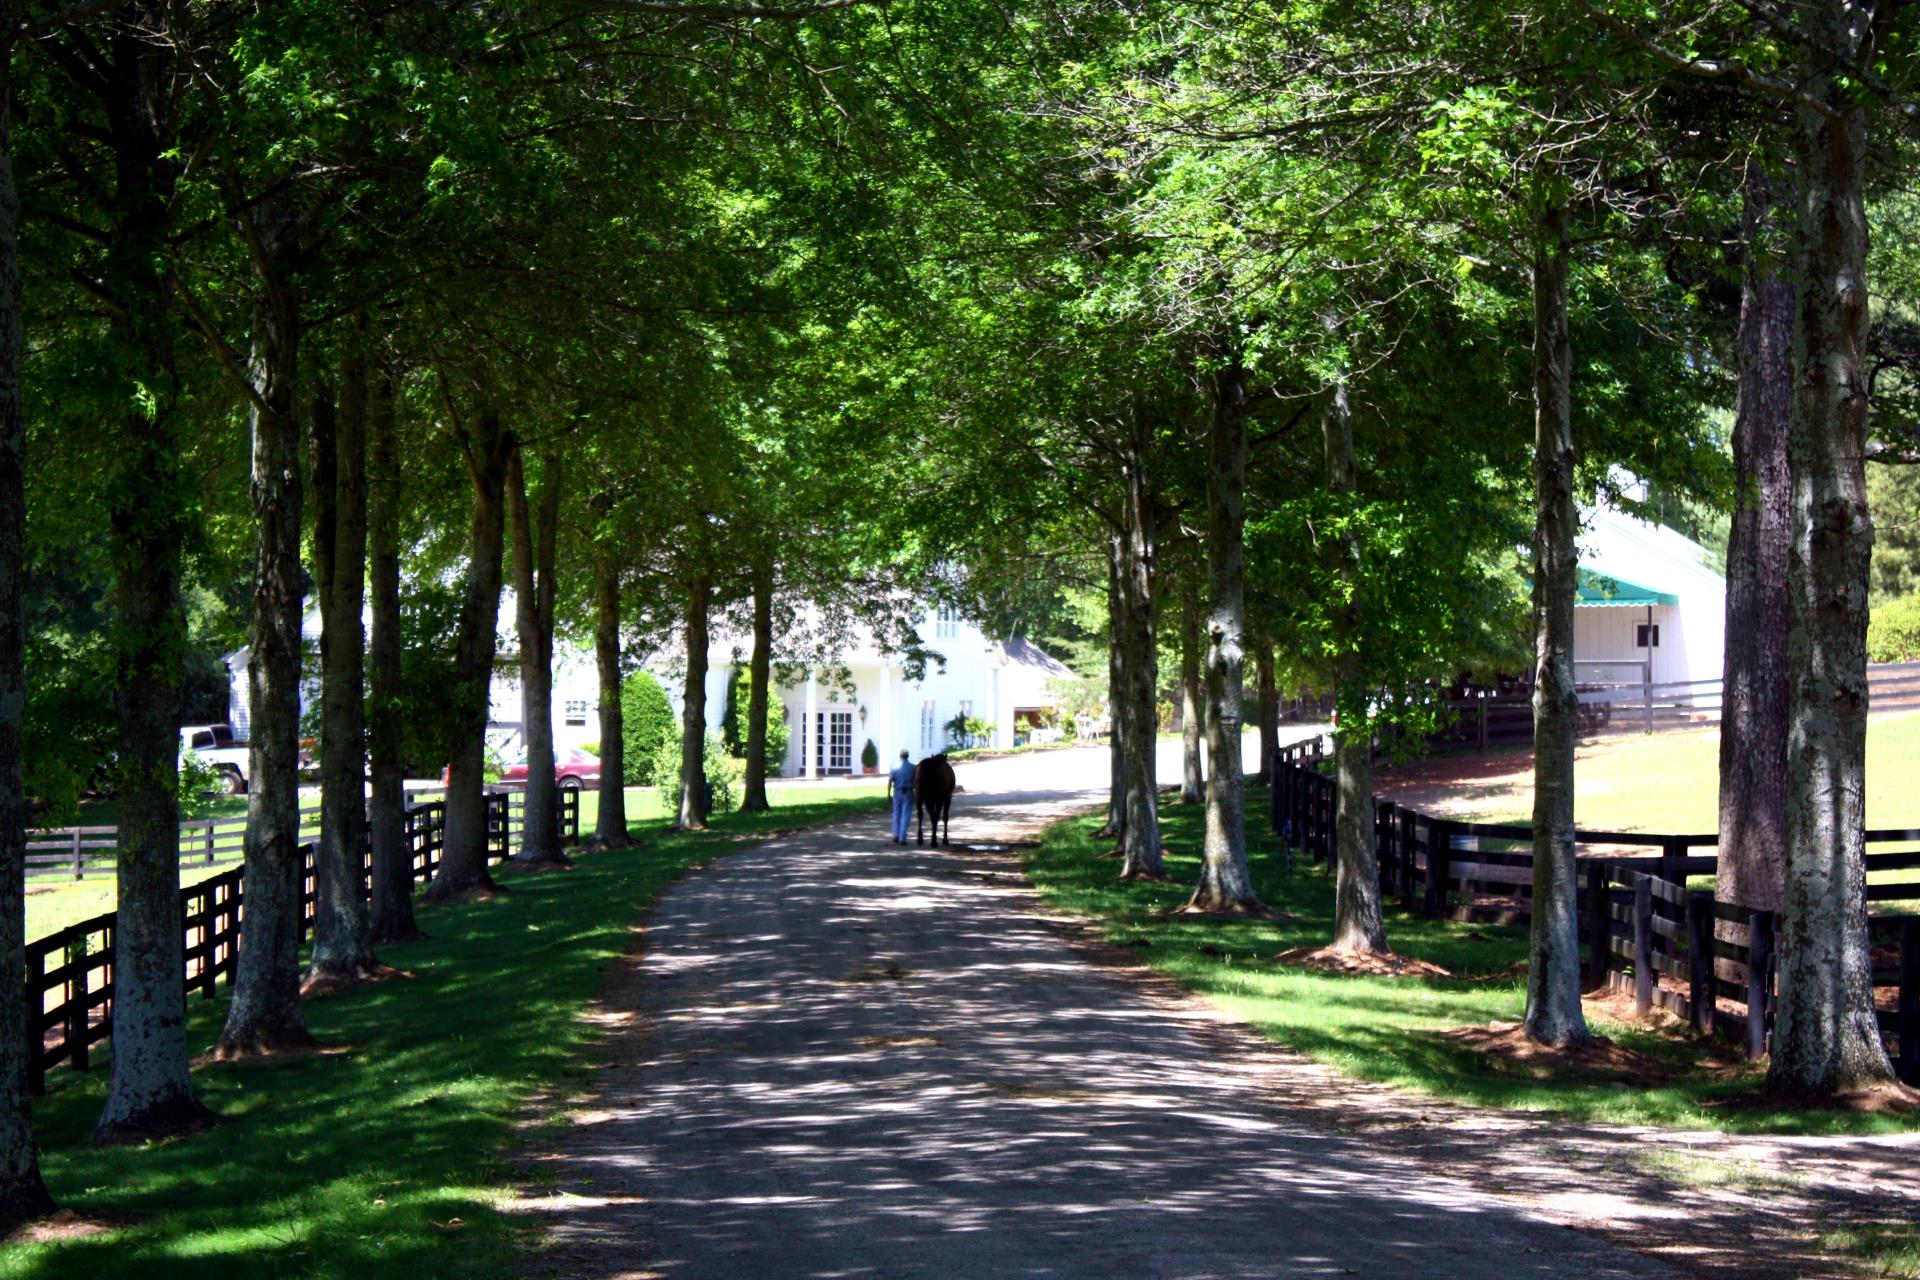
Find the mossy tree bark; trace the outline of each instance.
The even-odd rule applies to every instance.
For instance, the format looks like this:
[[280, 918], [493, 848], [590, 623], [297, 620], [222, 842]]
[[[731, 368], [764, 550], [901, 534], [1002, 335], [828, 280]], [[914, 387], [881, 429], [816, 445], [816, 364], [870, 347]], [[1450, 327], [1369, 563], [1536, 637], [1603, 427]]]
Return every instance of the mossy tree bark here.
[[1788, 569], [1790, 619], [1787, 862], [1779, 949], [1778, 1004], [1768, 1087], [1798, 1097], [1819, 1098], [1893, 1079], [1875, 1013], [1865, 891], [1865, 741], [1868, 700], [1865, 641], [1872, 532], [1864, 475], [1869, 406], [1866, 173], [1868, 150], [1865, 97], [1840, 62], [1872, 58], [1873, 6], [1842, 0], [1820, 0], [1802, 7], [1813, 49], [1802, 54], [1800, 90], [1809, 103], [1795, 108], [1795, 175], [1799, 205], [1793, 247], [1799, 289], [1789, 426], [1792, 538]]
[[1125, 816], [1119, 842], [1123, 879], [1164, 878], [1156, 776], [1158, 672], [1154, 590], [1154, 498], [1147, 473], [1147, 451], [1151, 443], [1151, 425], [1136, 414], [1124, 465], [1123, 521], [1119, 534], [1119, 613], [1116, 626], [1122, 663], [1123, 718], [1114, 725], [1121, 749]]
[[767, 811], [770, 807], [766, 790], [767, 768], [767, 733], [773, 637], [773, 570], [770, 562], [764, 561], [755, 567], [752, 584], [752, 650], [749, 669], [748, 729], [742, 810], [749, 812]]
[[486, 822], [485, 739], [497, 638], [497, 620], [503, 572], [506, 475], [518, 442], [489, 403], [469, 418], [448, 410], [473, 491], [469, 538], [470, 562], [455, 644], [453, 707], [458, 733], [449, 769], [443, 851], [439, 868], [420, 901], [425, 905], [498, 890], [488, 871], [489, 848]]
[[1788, 564], [1791, 539], [1791, 485], [1786, 447], [1792, 390], [1792, 338], [1796, 289], [1785, 273], [1782, 241], [1791, 213], [1758, 161], [1750, 161], [1744, 189], [1743, 233], [1746, 249], [1736, 347], [1738, 387], [1731, 444], [1737, 488], [1729, 529], [1722, 713], [1719, 762], [1719, 867], [1714, 890], [1718, 900], [1777, 912], [1784, 890], [1787, 839], [1789, 631]]
[[306, 1048], [313, 1044], [300, 1004], [301, 887], [303, 876], [298, 790], [303, 594], [300, 549], [302, 527], [301, 434], [295, 403], [301, 323], [289, 276], [298, 245], [293, 216], [269, 201], [240, 219], [259, 269], [261, 297], [256, 312], [249, 407], [252, 446], [251, 497], [257, 528], [249, 674], [250, 720], [250, 783], [243, 892], [245, 907], [231, 1006], [217, 1051], [226, 1058]]
[[[622, 609], [620, 565], [616, 547], [608, 531], [597, 530], [594, 545], [595, 650], [598, 681], [601, 772], [594, 844], [603, 849], [626, 847], [630, 843], [625, 803], [625, 736], [621, 686], [621, 639]], [[596, 511], [603, 526], [612, 512], [613, 502], [610, 493], [596, 499]]]
[[[1333, 948], [1377, 954], [1388, 950], [1380, 890], [1371, 784], [1372, 737], [1365, 655], [1362, 650], [1362, 536], [1355, 513], [1349, 509], [1344, 527], [1327, 543], [1342, 596], [1329, 612], [1335, 656], [1333, 666], [1340, 711], [1340, 726], [1335, 739], [1337, 780], [1336, 824], [1336, 891]], [[1358, 492], [1358, 472], [1348, 386], [1340, 381], [1331, 389], [1323, 419], [1323, 437], [1328, 489], [1336, 501], [1353, 502]]]
[[364, 764], [366, 747], [364, 614], [367, 535], [366, 425], [368, 372], [364, 359], [355, 354], [342, 361], [337, 405], [327, 388], [316, 390], [309, 427], [314, 517], [314, 567], [321, 614], [321, 831], [315, 858], [315, 922], [305, 991], [337, 989], [375, 978], [384, 971], [373, 949], [367, 901], [366, 853], [368, 834]]
[[369, 415], [368, 537], [371, 614], [368, 647], [368, 696], [366, 710], [370, 781], [368, 817], [371, 858], [370, 935], [375, 944], [401, 943], [421, 938], [413, 912], [412, 852], [405, 833], [404, 763], [402, 757], [402, 663], [399, 512], [403, 498], [403, 480], [398, 455], [395, 387], [391, 370], [383, 369], [372, 382]]
[[1181, 592], [1181, 611], [1182, 781], [1179, 799], [1182, 804], [1203, 803], [1205, 796], [1205, 779], [1202, 748], [1205, 726], [1206, 700], [1202, 676], [1202, 619], [1197, 589], [1189, 582]]
[[696, 573], [688, 585], [685, 630], [686, 667], [682, 717], [681, 795], [676, 824], [682, 830], [704, 830], [707, 825], [704, 760], [706, 729], [706, 683], [709, 667], [711, 584], [704, 572]]
[[[174, 319], [163, 270], [176, 165], [167, 157], [175, 142], [167, 124], [168, 52], [131, 16], [110, 38], [109, 73], [97, 85], [111, 141], [113, 173], [109, 237], [101, 284], [115, 302], [110, 332], [124, 386], [115, 472], [106, 517], [112, 572], [117, 738], [116, 793], [119, 811], [116, 892], [115, 1030], [107, 1097], [94, 1134], [97, 1141], [136, 1141], [199, 1127], [208, 1119], [191, 1086], [185, 1026], [184, 942], [180, 925], [178, 755], [187, 626], [181, 590], [182, 557], [194, 504], [183, 465]], [[9, 625], [18, 625], [18, 611], [8, 610]]]
[[522, 731], [528, 762], [523, 811], [522, 844], [515, 863], [524, 867], [549, 868], [568, 864], [561, 847], [552, 714], [552, 668], [556, 590], [557, 532], [561, 486], [561, 463], [558, 453], [543, 452], [540, 497], [537, 507], [529, 503], [523, 453], [516, 452], [509, 463], [506, 492], [512, 551], [522, 699]]
[[1534, 265], [1535, 526], [1532, 542], [1534, 669], [1535, 800], [1532, 823], [1533, 883], [1525, 1034], [1536, 1042], [1557, 1047], [1591, 1040], [1582, 1007], [1574, 831], [1574, 763], [1578, 708], [1573, 660], [1578, 520], [1574, 494], [1575, 456], [1571, 417], [1571, 352], [1568, 321], [1569, 213], [1564, 203], [1551, 202], [1543, 209], [1535, 235]]
[[22, 733], [26, 697], [24, 587], [26, 552], [25, 436], [20, 373], [23, 339], [18, 231], [19, 204], [11, 162], [11, 59], [18, 16], [12, 3], [0, 0], [0, 992], [7, 993], [0, 1001], [0, 1234], [55, 1208], [39, 1171], [28, 1096], [28, 1005], [24, 995], [24, 878], [29, 805], [25, 794]]
[[1208, 430], [1208, 592], [1206, 673], [1208, 768], [1205, 830], [1200, 878], [1186, 909], [1197, 911], [1247, 913], [1264, 911], [1253, 889], [1246, 851], [1242, 754], [1245, 615], [1244, 520], [1248, 402], [1246, 369], [1231, 358], [1215, 376], [1212, 412]]

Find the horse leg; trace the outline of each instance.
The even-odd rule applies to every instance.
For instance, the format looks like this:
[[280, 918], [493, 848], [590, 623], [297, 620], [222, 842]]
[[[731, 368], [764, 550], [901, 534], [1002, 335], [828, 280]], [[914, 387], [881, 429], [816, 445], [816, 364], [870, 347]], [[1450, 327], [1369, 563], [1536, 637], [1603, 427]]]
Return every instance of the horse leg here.
[[926, 806], [923, 799], [916, 793], [915, 805], [916, 813], [916, 845], [924, 844], [925, 833]]

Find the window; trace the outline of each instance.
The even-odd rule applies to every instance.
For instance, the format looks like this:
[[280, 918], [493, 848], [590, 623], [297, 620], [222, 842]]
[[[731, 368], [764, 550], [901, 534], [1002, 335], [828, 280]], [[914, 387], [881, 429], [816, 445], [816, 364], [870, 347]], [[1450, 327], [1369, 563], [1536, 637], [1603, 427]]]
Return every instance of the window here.
[[1660, 642], [1659, 633], [1659, 624], [1636, 624], [1636, 647], [1644, 648], [1659, 647]]
[[589, 715], [597, 710], [597, 705], [587, 700], [567, 700], [564, 705], [564, 723], [569, 726], [586, 726]]
[[936, 610], [935, 621], [935, 639], [953, 639], [958, 637], [959, 627], [959, 611], [951, 606], [941, 606]]
[[931, 700], [923, 702], [921, 710], [921, 748], [924, 753], [932, 753], [935, 748], [937, 721], [935, 703]]

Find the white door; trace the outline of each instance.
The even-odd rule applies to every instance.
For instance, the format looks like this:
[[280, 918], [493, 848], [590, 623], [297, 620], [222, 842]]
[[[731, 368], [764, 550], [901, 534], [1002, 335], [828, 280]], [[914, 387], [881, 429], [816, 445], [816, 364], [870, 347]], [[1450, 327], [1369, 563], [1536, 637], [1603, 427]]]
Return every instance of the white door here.
[[815, 757], [816, 771], [823, 773], [852, 773], [852, 711], [827, 711], [816, 713]]

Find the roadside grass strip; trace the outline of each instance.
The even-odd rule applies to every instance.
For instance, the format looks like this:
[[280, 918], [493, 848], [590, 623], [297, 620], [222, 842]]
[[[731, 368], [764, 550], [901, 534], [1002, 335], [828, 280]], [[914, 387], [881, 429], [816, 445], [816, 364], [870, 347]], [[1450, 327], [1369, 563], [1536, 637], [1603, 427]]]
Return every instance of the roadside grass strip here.
[[1527, 937], [1523, 928], [1429, 920], [1388, 908], [1388, 940], [1398, 953], [1440, 966], [1454, 978], [1333, 974], [1273, 961], [1283, 951], [1324, 946], [1332, 936], [1334, 885], [1332, 874], [1300, 856], [1290, 877], [1284, 871], [1278, 839], [1267, 830], [1265, 791], [1248, 791], [1249, 856], [1261, 900], [1299, 919], [1293, 922], [1220, 920], [1165, 914], [1185, 901], [1198, 874], [1203, 814], [1201, 805], [1166, 804], [1161, 813], [1171, 884], [1122, 883], [1117, 862], [1099, 857], [1113, 842], [1092, 840], [1099, 818], [1076, 818], [1053, 826], [1025, 857], [1026, 871], [1052, 906], [1095, 922], [1106, 938], [1263, 1034], [1347, 1075], [1475, 1105], [1552, 1112], [1583, 1121], [1774, 1133], [1901, 1132], [1920, 1127], [1914, 1116], [1768, 1110], [1724, 1105], [1761, 1081], [1761, 1069], [1741, 1062], [1729, 1043], [1695, 1041], [1678, 1032], [1611, 1020], [1589, 1007], [1592, 1029], [1647, 1062], [1653, 1081], [1632, 1083], [1492, 1055], [1445, 1031], [1519, 1021], [1524, 1014]]
[[[0, 1278], [140, 1276], [144, 1280], [298, 1276], [366, 1280], [517, 1275], [520, 1226], [499, 1209], [510, 1194], [515, 1129], [535, 1099], [563, 1100], [585, 1078], [579, 1052], [595, 1033], [581, 1015], [600, 990], [604, 974], [635, 942], [632, 927], [667, 884], [688, 868], [740, 845], [740, 837], [879, 811], [885, 803], [876, 793], [775, 792], [771, 813], [719, 816], [708, 833], [668, 833], [660, 821], [634, 824], [637, 849], [580, 856], [570, 871], [531, 876], [495, 868], [508, 893], [497, 900], [421, 912], [427, 941], [384, 949], [382, 958], [413, 975], [307, 1005], [307, 1015], [323, 1051], [309, 1056], [197, 1068], [199, 1095], [223, 1120], [204, 1134], [137, 1147], [98, 1149], [85, 1145], [102, 1103], [107, 1073], [56, 1072], [34, 1112], [45, 1175], [56, 1200], [83, 1220], [64, 1238], [0, 1248]], [[190, 1000], [189, 1040], [197, 1051], [213, 1045], [227, 1010], [222, 997]]]

